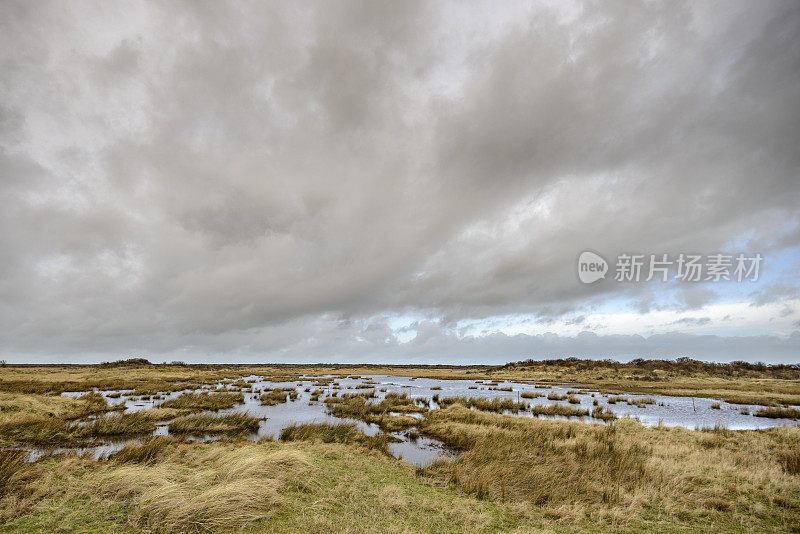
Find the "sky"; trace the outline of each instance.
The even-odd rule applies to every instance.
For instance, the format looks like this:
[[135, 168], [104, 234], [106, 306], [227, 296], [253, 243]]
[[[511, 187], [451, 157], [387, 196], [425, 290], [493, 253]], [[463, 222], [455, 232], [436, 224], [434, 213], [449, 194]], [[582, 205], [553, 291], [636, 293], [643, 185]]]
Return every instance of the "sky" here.
[[[0, 358], [9, 362], [74, 363], [145, 357], [154, 362], [337, 362], [494, 364], [531, 358], [691, 358], [800, 363], [800, 3], [795, 1], [655, 2], [269, 2], [11, 1], [0, 2]], [[681, 255], [761, 257], [757, 279], [687, 281], [676, 277], [616, 281], [622, 254], [643, 254], [647, 274], [651, 254], [673, 261]], [[589, 250], [608, 262], [606, 277], [587, 285], [579, 279], [578, 257]]]

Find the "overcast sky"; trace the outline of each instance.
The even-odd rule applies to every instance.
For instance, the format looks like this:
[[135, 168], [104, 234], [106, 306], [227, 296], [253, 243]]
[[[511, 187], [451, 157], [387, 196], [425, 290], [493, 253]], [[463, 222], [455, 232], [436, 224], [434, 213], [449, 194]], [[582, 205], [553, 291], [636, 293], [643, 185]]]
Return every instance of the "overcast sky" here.
[[[153, 361], [484, 363], [567, 356], [619, 359], [693, 357], [706, 360], [800, 362], [800, 2], [673, 2], [155, 2], [7, 1], [0, 2], [0, 358], [13, 362], [94, 362], [142, 355]], [[616, 282], [613, 265], [620, 254], [762, 254], [757, 282]], [[610, 262], [610, 276], [589, 286], [578, 281], [576, 259], [587, 248]]]

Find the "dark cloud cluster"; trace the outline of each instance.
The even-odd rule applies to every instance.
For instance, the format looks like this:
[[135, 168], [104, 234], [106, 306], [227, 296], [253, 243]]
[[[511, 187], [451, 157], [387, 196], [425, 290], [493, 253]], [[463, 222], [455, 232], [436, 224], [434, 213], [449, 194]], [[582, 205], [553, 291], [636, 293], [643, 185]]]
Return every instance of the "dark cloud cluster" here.
[[[3, 2], [0, 13], [0, 352], [16, 360], [127, 352], [306, 360], [363, 358], [490, 360], [552, 352], [604, 355], [698, 350], [718, 359], [726, 347], [743, 347], [739, 338], [642, 338], [501, 336], [478, 339], [454, 335], [459, 320], [527, 313], [548, 320], [590, 313], [592, 305], [614, 298], [632, 298], [645, 310], [665, 306], [653, 285], [580, 285], [573, 268], [579, 251], [714, 252], [732, 247], [769, 254], [800, 247], [800, 6], [795, 2], [573, 3], [283, 2]], [[414, 342], [400, 342], [381, 317], [411, 313], [431, 319], [416, 326]], [[702, 284], [683, 290], [671, 307], [690, 310], [718, 300], [718, 293]], [[786, 280], [759, 288], [755, 305], [797, 298], [797, 284]], [[780, 359], [799, 346], [795, 336], [760, 339]]]

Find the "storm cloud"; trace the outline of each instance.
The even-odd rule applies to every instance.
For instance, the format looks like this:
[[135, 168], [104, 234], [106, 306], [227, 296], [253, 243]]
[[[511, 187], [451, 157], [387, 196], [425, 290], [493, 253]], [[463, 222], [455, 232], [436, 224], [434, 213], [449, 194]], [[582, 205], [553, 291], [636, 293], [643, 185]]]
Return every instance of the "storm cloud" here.
[[[800, 5], [796, 2], [611, 3], [369, 2], [22, 2], [3, 2], [0, 10], [0, 355], [11, 361], [80, 361], [144, 354], [151, 358], [223, 361], [421, 361], [476, 362], [565, 355], [600, 357], [697, 356], [711, 359], [798, 360], [800, 242]], [[664, 288], [656, 284], [578, 283], [574, 260], [586, 248], [604, 253], [759, 252], [765, 257], [763, 280], [734, 297], [711, 283]], [[467, 330], [462, 325], [516, 316], [583, 331]], [[605, 330], [597, 311], [614, 300], [636, 311], [636, 333]], [[735, 301], [754, 307], [759, 328], [740, 316], [717, 320], [706, 308]], [[675, 313], [662, 329], [646, 327], [643, 318], [655, 312]], [[684, 331], [690, 322], [704, 331]]]

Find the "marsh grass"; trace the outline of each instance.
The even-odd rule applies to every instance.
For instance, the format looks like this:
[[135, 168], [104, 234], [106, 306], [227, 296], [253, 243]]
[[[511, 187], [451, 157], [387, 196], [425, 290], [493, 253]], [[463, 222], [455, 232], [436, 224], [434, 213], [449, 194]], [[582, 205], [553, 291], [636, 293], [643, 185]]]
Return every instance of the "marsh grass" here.
[[231, 408], [236, 405], [244, 403], [244, 397], [242, 393], [224, 392], [215, 393], [209, 392], [202, 392], [200, 393], [184, 393], [175, 398], [164, 401], [159, 407], [196, 411], [214, 411]]
[[108, 414], [81, 422], [75, 422], [63, 418], [36, 416], [20, 417], [0, 425], [0, 437], [4, 442], [14, 444], [29, 444], [41, 446], [80, 446], [96, 438], [113, 437], [150, 433], [156, 429], [155, 421], [168, 418], [180, 412], [173, 410], [163, 410], [155, 409], [126, 414]]
[[283, 441], [317, 440], [327, 443], [346, 443], [354, 441], [359, 432], [354, 423], [338, 423], [334, 424], [326, 423], [307, 423], [305, 424], [293, 424], [288, 426], [281, 431], [280, 438]]
[[791, 449], [785, 449], [780, 451], [777, 456], [779, 463], [785, 472], [791, 475], [800, 475], [800, 448], [793, 448]]
[[151, 415], [146, 410], [129, 414], [123, 414], [116, 416], [97, 417], [84, 425], [72, 427], [73, 435], [78, 438], [88, 438], [111, 437], [135, 434], [152, 433], [156, 427], [155, 421]]
[[392, 438], [385, 434], [377, 434], [373, 436], [368, 436], [358, 430], [354, 423], [306, 423], [304, 424], [292, 424], [282, 430], [280, 437], [281, 441], [319, 441], [325, 443], [357, 443], [368, 449], [377, 450], [389, 456], [387, 444]]
[[272, 388], [265, 391], [260, 397], [261, 404], [267, 406], [272, 406], [283, 403], [286, 403], [288, 399], [295, 400], [298, 396], [297, 391], [293, 388]]
[[12, 487], [17, 483], [17, 479], [22, 470], [25, 465], [27, 455], [25, 451], [17, 450], [0, 450], [0, 499], [4, 496], [7, 489]]
[[534, 405], [529, 408], [530, 413], [535, 416], [551, 416], [574, 417], [581, 417], [589, 415], [589, 411], [585, 409], [575, 408], [569, 406], [553, 404], [554, 405]]
[[114, 515], [123, 520], [127, 530], [172, 533], [217, 532], [241, 527], [268, 518], [281, 508], [281, 491], [295, 491], [313, 486], [307, 479], [311, 463], [304, 455], [287, 451], [273, 450], [252, 446], [207, 449], [183, 447], [155, 462], [129, 463], [108, 462], [91, 468], [82, 462], [75, 461], [73, 467], [80, 475], [67, 490], [71, 500], [94, 500], [97, 506], [106, 507], [111, 503], [121, 506], [128, 513]]
[[441, 407], [445, 408], [455, 404], [459, 404], [468, 408], [473, 408], [478, 410], [494, 412], [513, 411], [523, 411], [527, 409], [527, 404], [523, 403], [519, 403], [509, 398], [497, 398], [489, 399], [481, 397], [445, 397], [437, 400]]
[[512, 499], [540, 506], [585, 503], [598, 504], [620, 502], [626, 493], [637, 487], [648, 474], [646, 465], [650, 452], [647, 447], [618, 434], [613, 426], [596, 426], [516, 418], [471, 411], [454, 405], [449, 409], [428, 413], [421, 432], [463, 452], [455, 463], [433, 465], [429, 472], [445, 477], [466, 491], [478, 497], [499, 500]]
[[758, 410], [754, 415], [758, 417], [773, 418], [784, 418], [796, 420], [800, 418], [800, 409], [775, 407], [766, 407]]
[[235, 413], [222, 416], [203, 414], [192, 415], [180, 418], [170, 422], [168, 428], [170, 433], [179, 434], [239, 434], [249, 432], [254, 432], [258, 430], [260, 419], [246, 414]]
[[120, 450], [108, 458], [108, 460], [120, 463], [154, 463], [160, 454], [164, 452], [171, 441], [163, 436], [151, 436], [146, 438], [140, 443], [136, 442], [128, 443]]
[[603, 421], [612, 421], [618, 418], [612, 411], [598, 405], [592, 410], [591, 415], [592, 417]]
[[376, 424], [384, 431], [391, 432], [401, 430], [415, 426], [419, 422], [416, 418], [405, 415], [392, 415], [388, 412], [399, 412], [404, 413], [425, 412], [426, 408], [418, 405], [404, 393], [389, 393], [377, 405], [368, 401], [369, 396], [362, 394], [343, 394], [336, 397], [330, 397], [325, 400], [329, 414], [342, 418], [358, 419], [368, 423]]
[[629, 397], [623, 399], [627, 404], [639, 407], [641, 408], [651, 404], [655, 404], [655, 399], [648, 397]]

